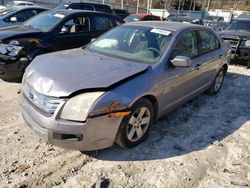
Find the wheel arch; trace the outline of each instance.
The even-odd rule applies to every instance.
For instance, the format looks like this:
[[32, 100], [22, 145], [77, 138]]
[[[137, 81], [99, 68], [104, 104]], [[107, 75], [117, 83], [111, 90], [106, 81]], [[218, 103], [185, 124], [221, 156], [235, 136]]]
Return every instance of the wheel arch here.
[[149, 100], [153, 106], [154, 110], [154, 121], [157, 119], [159, 111], [159, 105], [158, 101], [155, 96], [151, 95], [147, 95], [143, 96], [136, 100], [135, 102], [138, 101], [143, 98]]
[[228, 69], [228, 65], [226, 64], [225, 63], [222, 67], [224, 71], [224, 74], [226, 74]]

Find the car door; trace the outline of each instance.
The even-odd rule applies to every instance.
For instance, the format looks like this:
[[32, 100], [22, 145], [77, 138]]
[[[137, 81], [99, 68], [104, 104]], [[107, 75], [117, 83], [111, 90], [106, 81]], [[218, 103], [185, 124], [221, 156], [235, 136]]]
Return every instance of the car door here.
[[[200, 83], [199, 79], [200, 79], [199, 59], [198, 42], [197, 36], [195, 31], [188, 31], [183, 33], [179, 36], [173, 49], [170, 57], [168, 61], [166, 70], [164, 71], [160, 81], [159, 88], [163, 88], [161, 90], [162, 96], [161, 103], [163, 111], [167, 112], [168, 111], [185, 102], [193, 97], [199, 93]], [[178, 56], [183, 56], [190, 57], [192, 62], [191, 66], [187, 67], [175, 67], [171, 62], [171, 60]]]
[[92, 21], [93, 21], [91, 16], [81, 15], [75, 15], [65, 20], [57, 29], [54, 43], [56, 48], [56, 50], [60, 50], [69, 49], [80, 47], [85, 45], [89, 43], [95, 36], [92, 29]]
[[218, 68], [221, 62], [221, 58], [223, 57], [221, 53], [220, 47], [220, 43], [218, 39], [213, 32], [205, 30], [201, 30], [196, 33], [198, 33], [199, 41], [199, 50], [200, 54], [199, 67], [201, 71], [200, 81], [201, 81], [200, 85], [207, 85], [211, 83], [215, 77], [217, 73]]

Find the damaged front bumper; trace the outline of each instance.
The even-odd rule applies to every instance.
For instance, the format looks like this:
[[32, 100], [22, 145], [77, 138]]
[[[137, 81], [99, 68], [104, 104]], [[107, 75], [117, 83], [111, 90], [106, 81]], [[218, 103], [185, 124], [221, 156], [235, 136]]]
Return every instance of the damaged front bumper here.
[[27, 65], [27, 61], [28, 62], [26, 58], [15, 57], [11, 56], [5, 55], [0, 54], [0, 79], [2, 79], [6, 81], [11, 81], [20, 80], [22, 77], [24, 70]]
[[42, 139], [51, 144], [64, 148], [82, 151], [86, 151], [102, 149], [110, 147], [114, 144], [117, 133], [123, 117], [111, 117], [108, 115], [104, 115], [92, 118], [88, 118], [85, 122], [74, 122], [61, 119], [58, 116], [62, 108], [63, 104], [60, 105], [53, 115], [48, 114], [35, 107], [22, 93], [21, 97], [21, 101], [22, 115], [25, 121], [30, 128]]

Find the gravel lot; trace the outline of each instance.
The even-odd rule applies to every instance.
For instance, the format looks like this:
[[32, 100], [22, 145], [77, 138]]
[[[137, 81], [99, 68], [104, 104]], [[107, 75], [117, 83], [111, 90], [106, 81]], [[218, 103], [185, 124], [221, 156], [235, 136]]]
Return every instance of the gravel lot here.
[[93, 152], [83, 153], [61, 149], [48, 144], [42, 141], [24, 124], [20, 112], [18, 92], [21, 86], [15, 83], [8, 83], [0, 80], [0, 187], [106, 187], [183, 187], [187, 188], [200, 187], [250, 187], [250, 99], [249, 95], [250, 89], [250, 70], [239, 66], [230, 66], [221, 92], [215, 96], [202, 95], [161, 119], [152, 126], [151, 133], [146, 142], [135, 148], [129, 149], [122, 149], [117, 146], [104, 150]]

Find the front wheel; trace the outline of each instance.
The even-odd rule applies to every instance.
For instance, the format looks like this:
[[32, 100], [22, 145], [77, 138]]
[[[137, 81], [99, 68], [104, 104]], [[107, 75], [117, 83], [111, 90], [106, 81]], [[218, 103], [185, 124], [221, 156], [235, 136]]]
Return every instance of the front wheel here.
[[137, 145], [143, 141], [144, 140], [145, 140], [149, 133], [149, 128], [153, 121], [154, 115], [154, 109], [152, 104], [149, 100], [142, 98], [134, 104], [131, 108], [131, 112], [129, 116], [124, 117], [119, 128], [116, 138], [116, 144], [120, 145], [122, 147], [132, 147]]
[[215, 78], [215, 79], [209, 89], [207, 90], [208, 94], [213, 95], [217, 94], [220, 90], [223, 82], [224, 80], [225, 72], [223, 68], [221, 69], [220, 69]]

